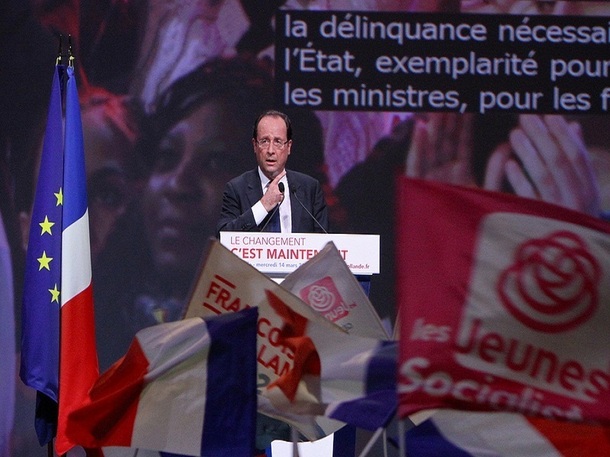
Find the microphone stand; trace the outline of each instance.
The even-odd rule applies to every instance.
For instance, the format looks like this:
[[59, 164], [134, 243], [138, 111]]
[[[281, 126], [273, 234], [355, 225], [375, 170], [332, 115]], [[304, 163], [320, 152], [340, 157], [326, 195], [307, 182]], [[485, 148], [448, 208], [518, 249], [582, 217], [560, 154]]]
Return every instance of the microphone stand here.
[[327, 230], [323, 227], [320, 223], [307, 208], [298, 197], [296, 192], [296, 188], [293, 188], [291, 191], [292, 194], [296, 199], [301, 206], [314, 221], [322, 230], [325, 234], [328, 234]]

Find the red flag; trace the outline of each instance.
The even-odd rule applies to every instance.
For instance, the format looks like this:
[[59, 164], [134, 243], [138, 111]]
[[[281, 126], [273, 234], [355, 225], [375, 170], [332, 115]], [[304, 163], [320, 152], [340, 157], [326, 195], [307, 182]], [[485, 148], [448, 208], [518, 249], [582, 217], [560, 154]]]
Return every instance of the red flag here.
[[610, 421], [610, 360], [608, 331], [610, 290], [610, 225], [587, 215], [542, 202], [502, 194], [402, 178], [400, 182], [398, 249], [398, 297], [400, 305], [401, 339], [398, 393], [401, 418], [422, 409], [438, 407], [473, 410], [501, 410], [556, 419]]

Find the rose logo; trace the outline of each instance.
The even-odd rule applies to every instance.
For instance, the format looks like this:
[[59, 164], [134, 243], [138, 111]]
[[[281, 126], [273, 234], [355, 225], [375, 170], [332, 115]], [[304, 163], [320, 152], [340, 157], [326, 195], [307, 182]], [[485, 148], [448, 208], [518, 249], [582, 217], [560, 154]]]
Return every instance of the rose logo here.
[[313, 284], [308, 290], [306, 300], [313, 308], [322, 313], [326, 312], [333, 308], [335, 302], [335, 298], [332, 292], [328, 290], [325, 286]]
[[497, 290], [504, 305], [514, 317], [527, 326], [538, 331], [553, 333], [569, 330], [581, 324], [591, 317], [598, 305], [598, 284], [600, 280], [600, 267], [596, 259], [588, 250], [585, 242], [576, 234], [566, 231], [558, 231], [542, 239], [532, 239], [519, 245], [516, 251], [513, 264], [500, 274]]

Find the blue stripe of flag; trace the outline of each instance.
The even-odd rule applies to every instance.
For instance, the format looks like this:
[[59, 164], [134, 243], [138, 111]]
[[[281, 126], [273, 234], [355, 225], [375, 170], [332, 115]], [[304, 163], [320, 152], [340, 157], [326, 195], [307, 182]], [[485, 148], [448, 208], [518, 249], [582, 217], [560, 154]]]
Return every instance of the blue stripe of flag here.
[[356, 448], [355, 450], [356, 442], [356, 427], [347, 424], [333, 434], [333, 457], [350, 457], [355, 456]]
[[371, 431], [387, 425], [394, 415], [397, 407], [396, 382], [397, 350], [397, 341], [382, 341], [368, 363], [365, 396], [351, 401], [347, 401], [337, 406], [331, 414], [331, 418]]
[[410, 457], [436, 457], [440, 456], [463, 457], [472, 457], [471, 454], [456, 446], [442, 435], [434, 424], [432, 420], [428, 419], [419, 425], [408, 430], [406, 434], [406, 454]]
[[211, 339], [211, 343], [208, 358], [207, 387], [202, 438], [202, 455], [219, 457], [254, 456], [257, 399], [256, 394], [256, 326], [258, 315], [258, 308], [251, 308], [235, 313], [229, 313], [205, 320]]
[[67, 67], [66, 119], [65, 150], [64, 193], [67, 197], [65, 202], [64, 213], [64, 229], [68, 227], [81, 218], [87, 210], [87, 194], [85, 176], [86, 176], [84, 154], [81, 113], [77, 88], [77, 83], [73, 67]]

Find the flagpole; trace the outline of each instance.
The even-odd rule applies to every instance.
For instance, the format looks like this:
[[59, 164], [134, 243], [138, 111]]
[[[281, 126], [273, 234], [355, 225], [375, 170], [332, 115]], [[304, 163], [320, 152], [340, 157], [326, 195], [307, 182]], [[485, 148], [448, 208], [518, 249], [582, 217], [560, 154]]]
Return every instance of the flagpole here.
[[291, 425], [291, 437], [293, 445], [293, 457], [299, 457], [298, 442], [298, 433], [295, 427]]
[[398, 421], [398, 425], [399, 447], [399, 453], [400, 457], [407, 457], [406, 448], [406, 431], [404, 422], [403, 418]]
[[[62, 65], [62, 47], [63, 35], [59, 34], [58, 40], [59, 42], [58, 47], [58, 51], [56, 61], [56, 66], [58, 65]], [[52, 439], [47, 445], [47, 453], [48, 457], [54, 457], [53, 443]]]
[[388, 457], [388, 450], [387, 441], [388, 443], [387, 436], [387, 429], [384, 428], [383, 433], [383, 445], [384, 457]]
[[380, 426], [375, 432], [366, 445], [359, 455], [359, 457], [366, 457], [370, 451], [372, 447], [376, 442], [384, 430], [384, 428]]
[[[68, 47], [67, 51], [68, 59], [68, 67], [73, 67], [74, 63], [74, 57], [72, 56], [71, 41], [71, 35], [68, 35]], [[67, 457], [68, 453], [61, 453], [63, 454], [59, 454], [59, 457]], [[61, 49], [61, 34], [60, 36], [60, 51]], [[59, 391], [58, 394], [58, 405], [60, 400], [59, 395]], [[58, 58], [58, 60], [62, 60], [61, 55]], [[60, 319], [60, 329], [61, 327], [61, 317]], [[60, 365], [61, 363], [61, 354], [60, 356]], [[61, 338], [61, 330], [60, 332], [60, 340]], [[64, 139], [64, 145], [65, 143], [65, 137]], [[50, 454], [53, 455], [55, 454]]]

